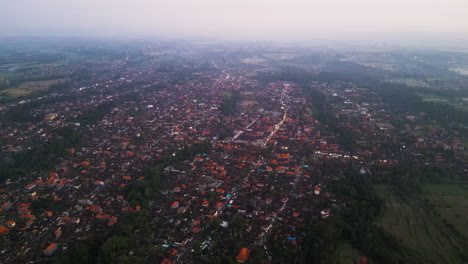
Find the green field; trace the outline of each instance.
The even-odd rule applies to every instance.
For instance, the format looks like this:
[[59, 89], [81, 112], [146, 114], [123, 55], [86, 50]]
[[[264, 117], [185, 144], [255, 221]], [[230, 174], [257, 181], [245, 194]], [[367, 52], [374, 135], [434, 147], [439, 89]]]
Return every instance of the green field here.
[[[343, 241], [339, 243], [339, 244], [336, 251], [336, 262], [334, 263], [341, 264], [354, 264], [356, 259], [358, 259], [363, 256], [364, 256], [360, 251], [352, 246], [349, 242]], [[373, 260], [371, 263], [375, 263]]]
[[382, 227], [391, 234], [401, 240], [402, 244], [408, 248], [406, 254], [409, 258], [413, 259], [412, 263], [463, 263], [460, 253], [463, 252], [463, 240], [447, 226], [439, 216], [425, 206], [423, 200], [415, 196], [405, 199], [396, 194], [389, 185], [379, 185], [377, 188], [382, 198], [385, 200], [386, 206], [385, 212], [377, 224]]
[[424, 102], [430, 102], [450, 105], [456, 108], [464, 111], [468, 111], [468, 104], [464, 102], [465, 101], [460, 98], [453, 98], [440, 96], [428, 93], [416, 93], [417, 95], [421, 97]]
[[34, 92], [46, 91], [51, 86], [55, 84], [57, 84], [64, 81], [64, 79], [53, 79], [55, 80], [38, 81], [26, 82], [20, 85], [19, 87], [15, 88], [7, 89], [0, 92], [0, 98], [3, 97], [17, 98], [18, 97], [26, 96]]
[[423, 186], [424, 198], [428, 199], [435, 207], [442, 219], [444, 219], [455, 227], [464, 237], [468, 237], [468, 186], [464, 186], [455, 184], [427, 184]]
[[417, 93], [422, 99], [423, 101], [430, 102], [437, 102], [448, 103], [450, 101], [449, 98], [447, 98], [440, 96], [435, 95], [427, 93]]
[[13, 76], [13, 73], [9, 72], [4, 72], [0, 73], [0, 81], [1, 81], [5, 80]]

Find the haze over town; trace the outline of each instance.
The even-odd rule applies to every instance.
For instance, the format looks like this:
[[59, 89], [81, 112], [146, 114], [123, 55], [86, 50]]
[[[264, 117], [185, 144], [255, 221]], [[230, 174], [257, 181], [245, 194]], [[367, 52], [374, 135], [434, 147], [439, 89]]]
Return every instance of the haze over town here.
[[0, 263], [107, 264], [235, 264], [451, 264], [468, 263], [468, 46], [468, 0], [371, 0], [287, 1], [269, 0], [113, 0], [0, 0], [0, 207]]
[[452, 46], [465, 44], [468, 33], [468, 2], [461, 0], [386, 0], [382, 1], [368, 0], [352, 0], [311, 1], [299, 0], [286, 1], [272, 0], [176, 0], [172, 1], [164, 0], [138, 0], [134, 1], [108, 0], [59, 1], [55, 0], [22, 0], [18, 1], [0, 1], [0, 10], [3, 10], [0, 23], [7, 26], [0, 29], [0, 34], [4, 36], [28, 36], [33, 35], [121, 37], [144, 37], [199, 38], [223, 40], [292, 42], [313, 43], [319, 42], [330, 44], [330, 41], [352, 41], [362, 43], [422, 44], [440, 46], [450, 43]]

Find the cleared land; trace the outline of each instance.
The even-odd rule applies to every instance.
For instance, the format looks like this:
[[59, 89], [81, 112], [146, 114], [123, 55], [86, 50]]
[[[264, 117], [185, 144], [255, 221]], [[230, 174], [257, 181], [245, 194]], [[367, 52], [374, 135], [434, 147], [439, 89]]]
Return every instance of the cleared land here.
[[256, 101], [250, 101], [244, 100], [244, 102], [243, 100], [241, 104], [243, 108], [244, 107], [248, 107], [253, 106], [259, 103]]
[[16, 88], [12, 88], [5, 90], [0, 93], [0, 97], [12, 97], [14, 98], [19, 97], [26, 96], [34, 92], [41, 91], [45, 91], [51, 87], [53, 85], [65, 81], [64, 79], [53, 79], [55, 80], [38, 81], [26, 82], [22, 84], [18, 87]]
[[428, 84], [424, 81], [417, 79], [413, 79], [407, 78], [409, 79], [393, 79], [389, 81], [391, 82], [404, 84], [411, 87], [428, 87]]
[[377, 223], [387, 231], [402, 241], [402, 244], [409, 249], [405, 253], [411, 261], [411, 263], [463, 263], [461, 256], [461, 252], [463, 252], [463, 239], [448, 227], [446, 223], [424, 204], [423, 200], [413, 196], [411, 198], [400, 196], [392, 190], [391, 186], [385, 185], [379, 185], [378, 189], [381, 196], [385, 201], [386, 205], [385, 213]]
[[301, 55], [294, 53], [290, 53], [287, 52], [283, 53], [265, 53], [261, 55], [264, 57], [265, 57], [269, 59], [276, 60], [289, 60], [300, 56]]
[[451, 70], [463, 75], [468, 75], [468, 68], [454, 68], [456, 69], [451, 69]]
[[255, 65], [256, 64], [260, 64], [266, 61], [266, 59], [260, 58], [245, 58], [247, 59], [243, 59], [242, 62], [246, 64], [251, 64]]
[[392, 124], [388, 123], [377, 123], [377, 126], [381, 127], [379, 128], [388, 129], [394, 129], [394, 126]]

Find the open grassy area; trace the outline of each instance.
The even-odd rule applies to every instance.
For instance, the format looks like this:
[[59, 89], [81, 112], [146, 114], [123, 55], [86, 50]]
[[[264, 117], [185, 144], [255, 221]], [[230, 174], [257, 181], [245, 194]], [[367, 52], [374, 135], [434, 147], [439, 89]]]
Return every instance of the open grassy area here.
[[[342, 241], [337, 247], [335, 263], [340, 264], [354, 264], [356, 260], [363, 256], [363, 254], [357, 249], [352, 246], [353, 245], [348, 242], [344, 241]], [[377, 263], [373, 261], [372, 261], [371, 263]]]
[[462, 102], [464, 101], [460, 99], [462, 98], [453, 98], [440, 96], [428, 93], [417, 93], [417, 95], [421, 97], [423, 101], [428, 102], [444, 104], [447, 104], [464, 111], [468, 111], [468, 104]]
[[441, 216], [442, 219], [446, 219], [446, 221], [454, 226], [463, 236], [468, 237], [468, 186], [464, 186], [456, 184], [427, 184], [423, 186], [424, 198], [428, 199], [434, 206]]
[[64, 81], [64, 79], [53, 79], [55, 80], [38, 81], [26, 82], [22, 84], [18, 87], [5, 90], [0, 93], [0, 97], [6, 97], [15, 98], [19, 97], [26, 96], [34, 92], [41, 91], [46, 91], [49, 87], [53, 85]]
[[443, 102], [447, 103], [449, 102], [449, 98], [447, 98], [439, 96], [433, 94], [425, 93], [417, 93], [422, 99], [423, 101], [430, 102]]
[[266, 53], [262, 54], [263, 57], [274, 60], [289, 60], [294, 58], [299, 57], [299, 54], [292, 53], [286, 52], [282, 53]]
[[460, 254], [463, 250], [463, 240], [457, 235], [435, 214], [424, 205], [423, 200], [416, 197], [401, 197], [388, 185], [379, 185], [377, 188], [382, 198], [385, 200], [386, 206], [385, 212], [377, 224], [396, 237], [401, 240], [403, 245], [409, 248], [408, 254], [420, 263], [463, 263]]
[[255, 105], [259, 103], [256, 101], [247, 100], [243, 100], [241, 103], [242, 107], [250, 107]]
[[381, 123], [376, 123], [378, 127], [379, 126], [380, 128], [387, 129], [393, 129], [395, 128], [392, 124], [388, 123], [379, 122]]
[[13, 77], [13, 73], [11, 72], [1, 72], [0, 75], [0, 81], [1, 81], [5, 80], [11, 77], [12, 75]]
[[427, 87], [428, 85], [425, 81], [417, 79], [412, 79], [409, 78], [405, 79], [393, 79], [389, 81], [391, 82], [404, 84], [411, 87]]

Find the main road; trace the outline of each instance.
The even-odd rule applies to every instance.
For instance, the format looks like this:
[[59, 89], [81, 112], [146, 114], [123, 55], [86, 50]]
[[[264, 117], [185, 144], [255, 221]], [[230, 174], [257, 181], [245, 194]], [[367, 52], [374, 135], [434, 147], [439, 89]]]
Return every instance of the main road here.
[[284, 111], [283, 118], [274, 126], [274, 130], [269, 134], [263, 144], [263, 147], [267, 147], [266, 146], [268, 142], [279, 129], [281, 127], [285, 120], [287, 116], [287, 106], [285, 102], [284, 101], [284, 97], [286, 94], [287, 88], [290, 85], [284, 84], [283, 89], [281, 95], [280, 101], [281, 107]]

